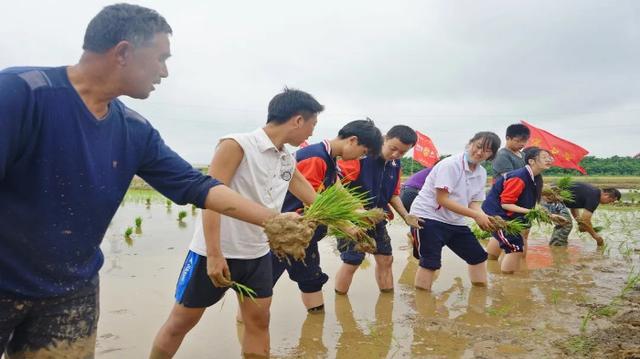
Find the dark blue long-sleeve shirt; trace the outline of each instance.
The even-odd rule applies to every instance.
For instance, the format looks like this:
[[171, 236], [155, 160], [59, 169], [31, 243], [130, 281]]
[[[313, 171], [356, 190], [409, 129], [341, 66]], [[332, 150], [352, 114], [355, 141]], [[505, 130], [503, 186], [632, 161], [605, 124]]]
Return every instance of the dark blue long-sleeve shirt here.
[[209, 190], [220, 182], [200, 173], [165, 145], [158, 132], [141, 116], [116, 99], [110, 101], [107, 115], [99, 120], [93, 116], [69, 81], [65, 67], [53, 68], [10, 68], [0, 72], [0, 293], [23, 297], [50, 297], [74, 292], [96, 277], [103, 262], [103, 255], [99, 247], [106, 230], [134, 175], [138, 175], [164, 195], [179, 204], [192, 203], [202, 208]]

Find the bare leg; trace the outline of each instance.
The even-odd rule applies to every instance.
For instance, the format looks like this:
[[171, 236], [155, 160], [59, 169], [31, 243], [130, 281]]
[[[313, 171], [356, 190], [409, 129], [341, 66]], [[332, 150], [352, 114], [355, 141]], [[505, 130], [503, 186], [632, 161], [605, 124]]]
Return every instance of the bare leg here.
[[511, 274], [518, 270], [520, 266], [520, 261], [524, 256], [524, 254], [519, 252], [514, 252], [506, 254], [501, 264], [501, 271], [506, 274]]
[[486, 286], [487, 282], [487, 278], [486, 261], [478, 264], [468, 266], [469, 275], [472, 285], [477, 286]]
[[394, 286], [393, 281], [392, 265], [393, 261], [393, 256], [389, 255], [374, 255], [376, 266], [375, 270], [376, 280], [380, 290], [384, 292], [392, 291]]
[[242, 352], [245, 357], [258, 355], [268, 357], [270, 350], [270, 338], [269, 331], [270, 311], [271, 297], [267, 298], [256, 298], [255, 302], [246, 298], [239, 302], [240, 307], [244, 321], [244, 335], [242, 345]]
[[323, 292], [321, 291], [316, 291], [318, 292], [306, 293], [302, 292], [301, 295], [302, 301], [308, 311], [310, 309], [318, 308], [324, 305]]
[[501, 254], [501, 250], [499, 246], [499, 243], [495, 238], [491, 237], [487, 245], [486, 250], [488, 254], [488, 259], [491, 260], [497, 260]]
[[417, 270], [414, 284], [416, 288], [421, 289], [428, 291], [431, 291], [431, 287], [433, 282], [435, 278], [435, 271], [421, 267], [420, 266]]
[[160, 329], [155, 338], [149, 359], [158, 359], [171, 358], [174, 356], [187, 333], [196, 325], [202, 316], [206, 308], [187, 308], [180, 304], [175, 304], [167, 320]]
[[335, 291], [340, 294], [346, 294], [350, 287], [353, 277], [355, 273], [359, 266], [343, 263], [336, 274], [335, 285]]

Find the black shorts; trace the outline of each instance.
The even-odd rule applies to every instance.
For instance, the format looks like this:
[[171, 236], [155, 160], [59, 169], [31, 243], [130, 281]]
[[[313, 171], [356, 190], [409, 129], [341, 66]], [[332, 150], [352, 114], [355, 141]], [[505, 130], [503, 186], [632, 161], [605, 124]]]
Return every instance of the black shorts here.
[[497, 240], [501, 249], [505, 251], [506, 254], [512, 253], [523, 252], [524, 243], [524, 239], [520, 233], [516, 234], [506, 234], [503, 230], [499, 230], [499, 231], [492, 233], [493, 237]]
[[22, 357], [22, 353], [41, 357], [73, 357], [92, 358], [95, 350], [96, 336], [96, 331], [99, 315], [99, 281], [97, 275], [87, 286], [71, 294], [56, 297], [44, 298], [19, 298], [0, 293], [0, 357], [5, 351], [11, 357]]
[[419, 265], [424, 268], [432, 270], [438, 270], [441, 266], [441, 253], [444, 245], [448, 246], [452, 251], [470, 265], [474, 265], [479, 264], [487, 260], [487, 253], [473, 234], [468, 226], [460, 225], [453, 225], [434, 220], [423, 218], [422, 228], [418, 230], [412, 227], [411, 232], [414, 239], [414, 253], [417, 253], [419, 257]]
[[[213, 305], [219, 301], [230, 287], [216, 287], [207, 274], [207, 258], [189, 250], [176, 286], [175, 298], [178, 303], [191, 308], [201, 308]], [[272, 296], [272, 263], [271, 254], [269, 253], [261, 257], [254, 259], [227, 259], [232, 281], [242, 284], [254, 290], [257, 298], [268, 298]]]
[[329, 278], [327, 274], [322, 271], [320, 264], [320, 256], [318, 246], [318, 241], [322, 239], [326, 234], [326, 227], [321, 226], [315, 233], [305, 251], [305, 257], [303, 261], [295, 260], [292, 256], [282, 259], [279, 258], [272, 253], [273, 286], [275, 286], [278, 280], [285, 271], [287, 271], [291, 280], [296, 282], [301, 292], [306, 293], [312, 293], [320, 291]]

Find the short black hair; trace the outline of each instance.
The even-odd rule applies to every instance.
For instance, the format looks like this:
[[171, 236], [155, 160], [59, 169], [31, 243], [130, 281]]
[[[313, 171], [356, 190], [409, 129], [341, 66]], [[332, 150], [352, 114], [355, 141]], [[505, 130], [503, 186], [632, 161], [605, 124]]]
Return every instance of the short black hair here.
[[474, 142], [478, 140], [482, 140], [482, 148], [489, 148], [493, 151], [491, 157], [486, 160], [490, 161], [494, 159], [501, 144], [501, 139], [494, 133], [489, 131], [477, 132], [469, 141], [469, 144]]
[[509, 138], [524, 138], [528, 139], [530, 136], [530, 129], [526, 126], [523, 124], [518, 123], [516, 124], [512, 124], [507, 127], [506, 132], [506, 137]]
[[621, 198], [621, 193], [618, 189], [614, 188], [604, 188], [603, 187], [602, 192], [606, 194], [611, 198], [615, 198], [616, 201], [619, 201]]
[[386, 134], [386, 138], [390, 140], [391, 139], [396, 138], [404, 144], [414, 146], [417, 141], [417, 134], [413, 129], [408, 126], [404, 125], [396, 125], [391, 128]]
[[347, 138], [352, 136], [356, 136], [358, 140], [358, 144], [365, 146], [367, 149], [367, 155], [373, 157], [377, 157], [380, 153], [383, 142], [381, 131], [374, 124], [373, 120], [366, 118], [367, 119], [351, 121], [341, 128], [338, 133], [338, 137], [342, 139]]
[[298, 115], [302, 115], [305, 120], [309, 119], [312, 116], [323, 111], [325, 107], [322, 105], [309, 94], [303, 91], [295, 89], [290, 89], [285, 87], [283, 91], [272, 98], [268, 106], [268, 114], [267, 123], [274, 122], [280, 124], [287, 122], [292, 117]]
[[135, 46], [143, 46], [148, 42], [152, 40], [157, 33], [161, 33], [172, 34], [172, 29], [163, 16], [154, 10], [136, 5], [121, 3], [108, 6], [102, 9], [89, 23], [85, 33], [84, 39], [83, 50], [99, 53], [104, 53], [122, 41], [128, 41]]

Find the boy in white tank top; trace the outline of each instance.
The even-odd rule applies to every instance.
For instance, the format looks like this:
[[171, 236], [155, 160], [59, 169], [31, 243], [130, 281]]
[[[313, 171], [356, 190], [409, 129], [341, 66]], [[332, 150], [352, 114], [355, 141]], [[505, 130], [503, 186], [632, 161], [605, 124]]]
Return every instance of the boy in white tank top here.
[[[156, 336], [151, 354], [151, 358], [170, 358], [175, 354], [187, 332], [196, 325], [206, 309], [220, 300], [233, 281], [246, 285], [256, 291], [255, 302], [251, 300], [238, 301], [245, 327], [242, 348], [243, 354], [269, 356], [269, 312], [272, 294], [272, 261], [267, 237], [260, 227], [230, 218], [211, 211], [203, 211], [203, 225], [195, 231], [176, 289], [176, 302], [169, 317]], [[288, 190], [304, 203], [312, 203], [316, 195], [314, 189], [296, 169], [294, 156], [285, 148], [285, 144], [297, 146], [311, 136], [317, 121], [317, 114], [325, 108], [310, 95], [300, 90], [286, 89], [269, 102], [267, 125], [250, 133], [232, 134], [221, 138], [210, 166], [210, 173], [234, 190], [246, 197], [265, 206], [279, 211], [282, 207], [285, 196]]]

